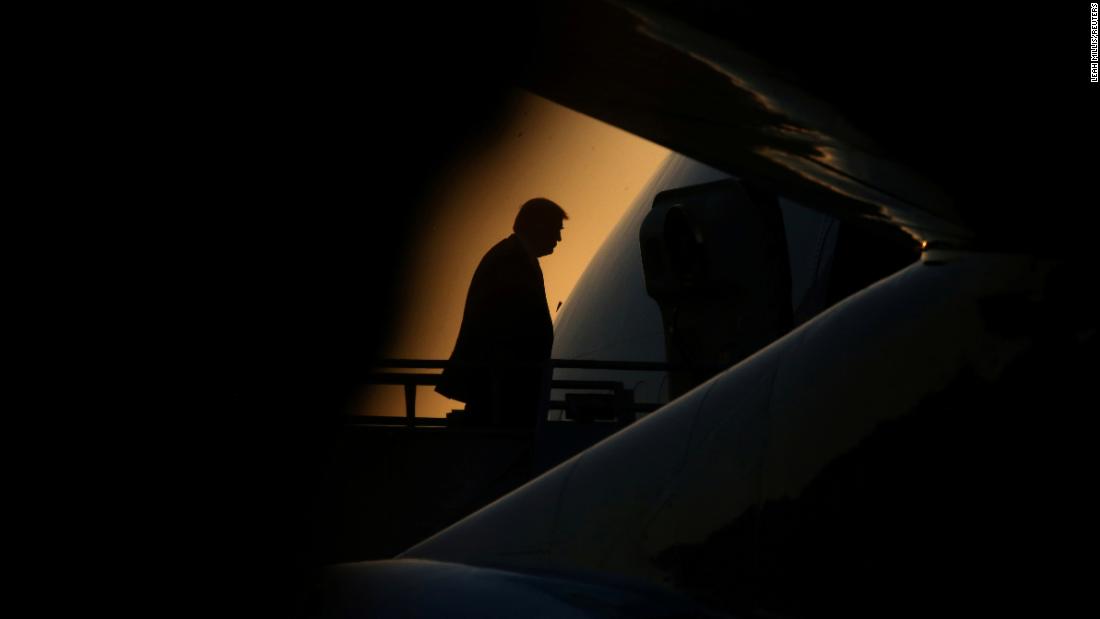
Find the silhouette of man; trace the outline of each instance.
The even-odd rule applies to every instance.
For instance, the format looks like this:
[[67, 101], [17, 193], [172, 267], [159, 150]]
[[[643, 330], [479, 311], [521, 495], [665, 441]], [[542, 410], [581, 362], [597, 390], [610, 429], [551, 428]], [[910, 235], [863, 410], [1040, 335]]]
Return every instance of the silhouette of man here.
[[436, 391], [449, 398], [466, 402], [465, 415], [468, 424], [494, 424], [518, 427], [534, 427], [539, 403], [544, 394], [543, 375], [553, 344], [553, 326], [547, 303], [542, 272], [537, 259], [550, 254], [560, 240], [566, 214], [560, 206], [548, 199], [534, 198], [521, 206], [513, 226], [514, 233], [491, 248], [479, 263], [470, 284], [459, 334], [448, 367], [444, 371]]

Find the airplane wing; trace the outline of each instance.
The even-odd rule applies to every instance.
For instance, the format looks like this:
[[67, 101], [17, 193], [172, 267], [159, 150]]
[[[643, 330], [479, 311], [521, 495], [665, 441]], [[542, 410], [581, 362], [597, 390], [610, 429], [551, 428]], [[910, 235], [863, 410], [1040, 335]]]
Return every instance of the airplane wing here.
[[[846, 9], [831, 5], [793, 9], [780, 5], [647, 2], [579, 2], [546, 11], [532, 69], [524, 74], [524, 85], [536, 93], [734, 175], [751, 177], [830, 214], [876, 221], [932, 246], [1013, 249], [1062, 254], [1088, 236], [1068, 224], [1080, 210], [1079, 196], [1087, 195], [1096, 134], [1081, 123], [1089, 114], [1082, 81], [1066, 79], [1065, 58], [1050, 58], [1044, 71], [1015, 72], [1012, 67], [1031, 66], [1039, 61], [1036, 47], [999, 45], [998, 28], [1010, 27], [983, 12], [912, 10], [900, 15], [865, 5]], [[1008, 16], [1016, 30], [1029, 25], [1038, 33], [1053, 26], [1040, 15]], [[975, 61], [975, 50], [984, 46], [999, 50], [995, 60]], [[1052, 200], [1063, 205], [1062, 216], [1036, 217]]]

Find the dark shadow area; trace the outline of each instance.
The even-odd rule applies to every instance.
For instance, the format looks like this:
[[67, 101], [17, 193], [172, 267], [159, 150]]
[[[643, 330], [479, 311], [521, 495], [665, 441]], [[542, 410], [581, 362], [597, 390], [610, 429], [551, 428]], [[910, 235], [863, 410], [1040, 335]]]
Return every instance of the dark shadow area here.
[[[815, 314], [876, 282], [885, 278], [919, 260], [922, 249], [909, 238], [860, 221], [845, 221], [840, 223], [830, 273], [821, 283], [825, 288], [825, 306], [817, 309]], [[813, 315], [806, 315], [802, 320], [809, 320]]]
[[529, 480], [532, 443], [532, 432], [516, 429], [458, 429], [450, 428], [424, 429], [349, 427], [341, 436], [331, 471], [323, 488], [322, 499], [329, 515], [317, 538], [319, 557], [325, 564], [392, 558]]
[[[503, 118], [513, 80], [531, 54], [524, 33], [530, 18], [522, 7], [413, 7], [382, 4], [352, 12], [270, 7], [155, 16], [105, 58], [74, 55], [69, 62], [90, 69], [67, 98], [83, 125], [74, 156], [84, 158], [88, 181], [66, 178], [65, 183], [83, 188], [75, 201], [102, 223], [121, 222], [116, 231], [90, 231], [98, 248], [71, 268], [95, 274], [88, 298], [116, 308], [92, 319], [79, 312], [98, 341], [81, 373], [96, 372], [105, 396], [78, 409], [114, 424], [133, 405], [118, 434], [87, 442], [97, 455], [112, 460], [110, 473], [82, 487], [83, 496], [67, 509], [96, 548], [80, 555], [122, 561], [107, 590], [125, 584], [125, 595], [159, 615], [166, 607], [193, 615], [298, 616], [305, 612], [323, 555], [316, 539], [339, 517], [317, 501], [339, 445], [345, 417], [387, 335], [408, 240], [428, 211], [424, 201], [444, 168]], [[89, 505], [110, 506], [111, 517], [81, 516]], [[124, 485], [118, 492], [105, 490], [105, 483]]]

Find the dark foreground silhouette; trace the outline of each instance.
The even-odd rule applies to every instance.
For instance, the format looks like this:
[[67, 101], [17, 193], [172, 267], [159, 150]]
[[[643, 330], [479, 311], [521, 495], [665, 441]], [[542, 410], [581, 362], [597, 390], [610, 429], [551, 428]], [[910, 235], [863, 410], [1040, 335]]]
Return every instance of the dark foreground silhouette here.
[[491, 248], [480, 262], [472, 278], [456, 345], [436, 391], [449, 398], [467, 403], [464, 411], [453, 414], [453, 420], [460, 425], [497, 425], [534, 428], [540, 401], [545, 399], [548, 384], [545, 371], [553, 343], [553, 327], [546, 299], [543, 277], [537, 258], [552, 253], [561, 236], [562, 223], [567, 217], [562, 208], [548, 199], [536, 198], [525, 203], [520, 209], [513, 226], [514, 233]]

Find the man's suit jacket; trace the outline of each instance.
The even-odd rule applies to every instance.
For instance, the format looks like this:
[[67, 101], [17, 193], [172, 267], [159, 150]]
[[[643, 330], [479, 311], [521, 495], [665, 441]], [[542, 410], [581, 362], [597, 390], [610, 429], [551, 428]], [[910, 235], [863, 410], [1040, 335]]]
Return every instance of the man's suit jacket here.
[[458, 338], [451, 358], [452, 366], [444, 370], [437, 391], [446, 397], [466, 402], [468, 409], [489, 409], [496, 401], [500, 406], [500, 418], [509, 425], [533, 425], [537, 405], [542, 394], [542, 371], [550, 356], [553, 340], [553, 327], [546, 299], [543, 277], [537, 259], [526, 250], [514, 233], [490, 249], [477, 267], [469, 288]]

